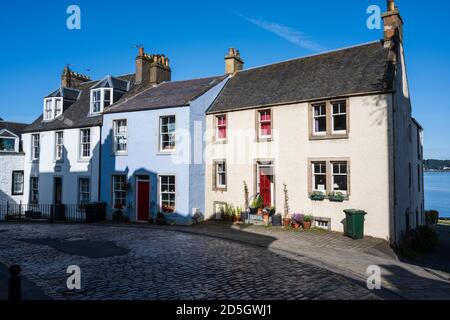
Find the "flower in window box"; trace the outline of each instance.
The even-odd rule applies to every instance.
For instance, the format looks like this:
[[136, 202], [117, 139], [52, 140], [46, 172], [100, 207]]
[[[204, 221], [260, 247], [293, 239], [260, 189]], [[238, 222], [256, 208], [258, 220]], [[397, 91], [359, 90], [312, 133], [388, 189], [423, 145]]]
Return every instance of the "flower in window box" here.
[[334, 192], [329, 195], [328, 199], [333, 202], [343, 202], [345, 199], [345, 195], [341, 192]]
[[118, 210], [122, 210], [124, 207], [124, 205], [120, 203], [116, 203], [118, 204], [115, 204], [114, 208]]
[[174, 208], [167, 205], [163, 205], [162, 208], [163, 213], [172, 213], [176, 210]]
[[326, 198], [326, 194], [322, 192], [318, 191], [315, 191], [311, 193], [310, 198], [311, 200], [316, 201], [322, 201]]

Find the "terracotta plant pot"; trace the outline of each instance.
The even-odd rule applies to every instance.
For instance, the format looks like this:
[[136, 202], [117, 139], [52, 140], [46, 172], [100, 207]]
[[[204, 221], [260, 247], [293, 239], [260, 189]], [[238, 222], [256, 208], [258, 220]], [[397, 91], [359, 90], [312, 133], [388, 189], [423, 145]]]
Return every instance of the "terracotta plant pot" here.
[[312, 229], [311, 228], [312, 223], [310, 222], [303, 222], [303, 229], [308, 230]]
[[261, 208], [259, 208], [257, 212], [258, 215], [262, 215], [263, 209]]
[[269, 221], [269, 215], [268, 214], [264, 214], [263, 217], [265, 223], [268, 223]]
[[291, 219], [289, 218], [284, 218], [283, 221], [283, 226], [287, 227], [291, 225]]
[[300, 227], [300, 223], [292, 223], [292, 227], [295, 229], [299, 229]]

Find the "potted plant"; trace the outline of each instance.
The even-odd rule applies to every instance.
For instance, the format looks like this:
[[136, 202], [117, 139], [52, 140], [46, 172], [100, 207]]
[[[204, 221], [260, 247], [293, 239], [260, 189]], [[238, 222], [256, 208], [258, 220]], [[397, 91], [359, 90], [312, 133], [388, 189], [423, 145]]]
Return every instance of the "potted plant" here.
[[275, 215], [276, 211], [276, 207], [275, 206], [271, 206], [269, 209], [269, 215], [271, 216]]
[[343, 202], [345, 199], [345, 197], [343, 193], [341, 192], [332, 192], [328, 197], [329, 201], [334, 202]]
[[264, 206], [262, 197], [259, 195], [257, 195], [253, 200], [250, 206], [250, 208], [251, 214], [255, 215], [256, 214], [260, 215], [262, 214], [262, 210]]
[[115, 210], [113, 213], [113, 220], [116, 221], [127, 222], [129, 221], [128, 216], [124, 215], [123, 211], [124, 207], [124, 205], [119, 203], [114, 206]]
[[326, 198], [326, 194], [320, 191], [315, 191], [311, 193], [310, 198], [311, 200], [316, 201], [322, 201]]
[[291, 220], [289, 216], [289, 209], [290, 211], [289, 204], [289, 199], [287, 185], [285, 184], [283, 184], [284, 202], [284, 211], [283, 226], [285, 226], [286, 227], [291, 225]]
[[304, 230], [308, 230], [311, 229], [311, 226], [314, 219], [312, 215], [305, 215], [303, 218], [303, 220], [302, 225]]
[[244, 186], [244, 203], [245, 207], [244, 210], [246, 210], [250, 207], [249, 202], [249, 192], [248, 187], [246, 181], [243, 182]]
[[225, 209], [223, 213], [223, 218], [225, 222], [232, 221], [232, 217], [234, 214], [234, 207], [232, 205], [228, 204], [226, 204]]
[[236, 223], [240, 221], [241, 219], [242, 211], [243, 211], [241, 207], [237, 206], [234, 212], [234, 217], [233, 222]]
[[262, 211], [263, 219], [266, 224], [270, 223], [269, 222], [270, 215], [270, 211], [269, 208], [264, 208]]
[[303, 218], [304, 218], [302, 214], [297, 213], [293, 215], [292, 220], [292, 227], [296, 229], [300, 228], [303, 222]]

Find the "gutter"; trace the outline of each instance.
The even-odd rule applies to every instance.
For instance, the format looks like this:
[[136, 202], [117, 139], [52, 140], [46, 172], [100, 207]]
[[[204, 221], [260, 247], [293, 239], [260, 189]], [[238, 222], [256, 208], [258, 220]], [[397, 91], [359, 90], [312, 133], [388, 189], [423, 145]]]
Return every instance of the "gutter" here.
[[266, 104], [245, 107], [239, 108], [229, 108], [221, 110], [213, 111], [207, 111], [206, 114], [209, 115], [216, 114], [220, 114], [226, 112], [233, 112], [251, 110], [255, 109], [273, 107], [289, 105], [297, 104], [302, 103], [311, 103], [320, 102], [325, 100], [329, 100], [342, 99], [352, 97], [366, 96], [384, 94], [394, 93], [396, 91], [392, 90], [384, 90], [368, 92], [364, 92], [351, 94], [346, 94], [337, 96], [333, 96], [314, 98], [299, 100]]

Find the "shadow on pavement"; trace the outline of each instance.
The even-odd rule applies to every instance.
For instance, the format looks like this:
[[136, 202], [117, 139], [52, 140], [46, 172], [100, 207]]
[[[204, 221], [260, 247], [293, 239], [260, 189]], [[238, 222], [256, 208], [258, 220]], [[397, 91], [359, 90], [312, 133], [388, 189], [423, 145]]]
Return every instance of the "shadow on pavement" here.
[[398, 257], [402, 262], [422, 267], [431, 269], [442, 272], [447, 273], [444, 277], [450, 280], [450, 226], [443, 225], [439, 225], [435, 227], [439, 235], [439, 243], [433, 252], [425, 255], [414, 260]]

